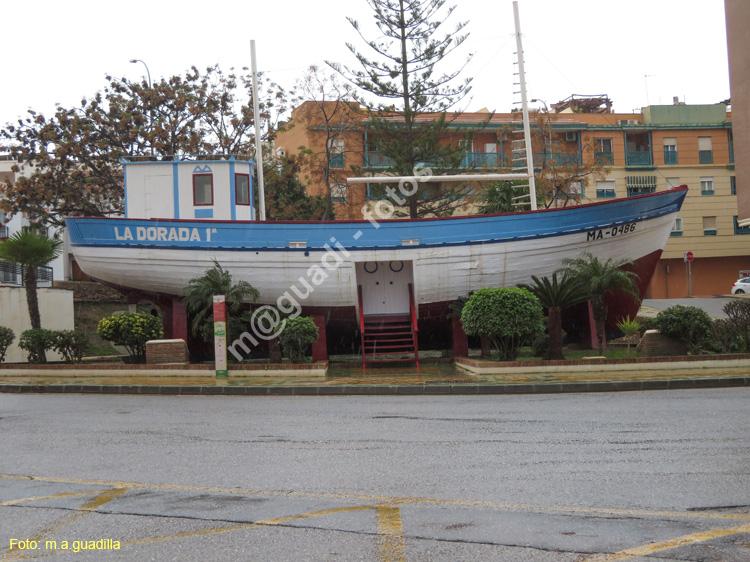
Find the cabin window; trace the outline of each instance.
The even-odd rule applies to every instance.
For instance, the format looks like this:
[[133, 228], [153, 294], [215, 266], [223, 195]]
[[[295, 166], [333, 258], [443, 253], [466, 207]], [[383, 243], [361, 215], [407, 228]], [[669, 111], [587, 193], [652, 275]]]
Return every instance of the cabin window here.
[[202, 174], [193, 174], [193, 204], [196, 206], [207, 206], [213, 205], [213, 174], [209, 173]]
[[235, 174], [235, 205], [250, 205], [250, 179], [248, 174]]

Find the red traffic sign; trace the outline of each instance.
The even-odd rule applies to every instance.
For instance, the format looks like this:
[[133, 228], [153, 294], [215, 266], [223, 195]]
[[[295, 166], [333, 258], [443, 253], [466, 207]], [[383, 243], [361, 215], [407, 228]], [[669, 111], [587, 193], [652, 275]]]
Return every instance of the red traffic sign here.
[[684, 255], [684, 261], [687, 263], [692, 263], [694, 260], [694, 253], [691, 251], [686, 251]]

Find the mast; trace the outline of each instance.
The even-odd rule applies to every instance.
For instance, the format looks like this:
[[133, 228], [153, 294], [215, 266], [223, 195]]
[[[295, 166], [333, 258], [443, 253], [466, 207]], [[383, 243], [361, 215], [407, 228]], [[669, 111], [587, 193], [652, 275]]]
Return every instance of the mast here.
[[529, 186], [529, 191], [531, 210], [537, 210], [537, 203], [533, 159], [533, 149], [531, 139], [525, 74], [524, 61], [524, 56], [520, 28], [520, 20], [517, 0], [513, 0], [513, 5], [518, 65], [518, 70], [522, 109], [524, 139]]
[[250, 40], [251, 60], [252, 84], [253, 109], [255, 136], [256, 158], [256, 166], [258, 179], [259, 217], [259, 221], [266, 221], [263, 166], [262, 147], [260, 128], [257, 77], [255, 40]]

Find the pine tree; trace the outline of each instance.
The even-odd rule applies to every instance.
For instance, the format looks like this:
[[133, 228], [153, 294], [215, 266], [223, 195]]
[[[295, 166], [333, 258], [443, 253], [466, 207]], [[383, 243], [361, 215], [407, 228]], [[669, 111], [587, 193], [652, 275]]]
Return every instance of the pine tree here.
[[[461, 79], [460, 75], [471, 57], [467, 56], [463, 65], [455, 70], [444, 72], [438, 68], [447, 57], [462, 45], [468, 36], [464, 31], [467, 22], [458, 22], [451, 32], [442, 32], [456, 6], [445, 6], [445, 0], [368, 0], [377, 29], [377, 39], [367, 39], [358, 21], [346, 18], [368, 48], [363, 53], [350, 43], [345, 44], [359, 64], [355, 68], [335, 63], [327, 63], [348, 80], [363, 94], [358, 100], [369, 108], [370, 116], [368, 126], [374, 147], [390, 164], [388, 171], [400, 176], [412, 176], [421, 164], [433, 168], [449, 169], [458, 167], [461, 155], [460, 146], [443, 143], [450, 120], [448, 112], [454, 110], [471, 90], [471, 78]], [[447, 214], [460, 205], [468, 190], [458, 188], [426, 197], [418, 192], [406, 199], [405, 205], [411, 218], [428, 214]]]

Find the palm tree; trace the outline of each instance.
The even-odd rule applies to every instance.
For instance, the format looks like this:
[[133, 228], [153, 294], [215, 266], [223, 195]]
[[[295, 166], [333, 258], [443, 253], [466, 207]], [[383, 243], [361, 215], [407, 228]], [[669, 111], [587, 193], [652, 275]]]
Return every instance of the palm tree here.
[[225, 295], [227, 308], [228, 332], [230, 339], [234, 339], [242, 333], [242, 307], [244, 303], [253, 302], [258, 298], [258, 291], [248, 283], [244, 281], [233, 283], [231, 274], [221, 266], [218, 262], [214, 261], [213, 267], [205, 271], [203, 275], [190, 280], [185, 292], [185, 304], [191, 318], [191, 327], [192, 333], [207, 342], [213, 341], [213, 295]]
[[579, 278], [573, 276], [564, 271], [559, 279], [556, 271], [551, 278], [545, 277], [539, 278], [532, 276], [532, 284], [523, 286], [536, 296], [544, 307], [548, 309], [547, 326], [549, 340], [548, 359], [563, 359], [562, 346], [562, 310], [587, 300], [588, 296], [587, 290]]
[[608, 310], [605, 298], [607, 294], [616, 291], [621, 291], [635, 298], [640, 296], [637, 284], [638, 277], [635, 273], [626, 271], [621, 268], [632, 263], [626, 260], [616, 260], [609, 258], [604, 262], [587, 252], [576, 258], [564, 260], [567, 270], [575, 277], [579, 279], [587, 291], [592, 307], [599, 345], [599, 352], [602, 353], [606, 346], [605, 335], [605, 328]]
[[41, 325], [37, 289], [37, 278], [38, 268], [47, 264], [56, 258], [61, 252], [62, 242], [55, 238], [50, 238], [30, 228], [21, 230], [4, 241], [0, 245], [0, 260], [21, 264], [23, 282], [25, 286], [30, 319], [33, 329], [40, 329]]

